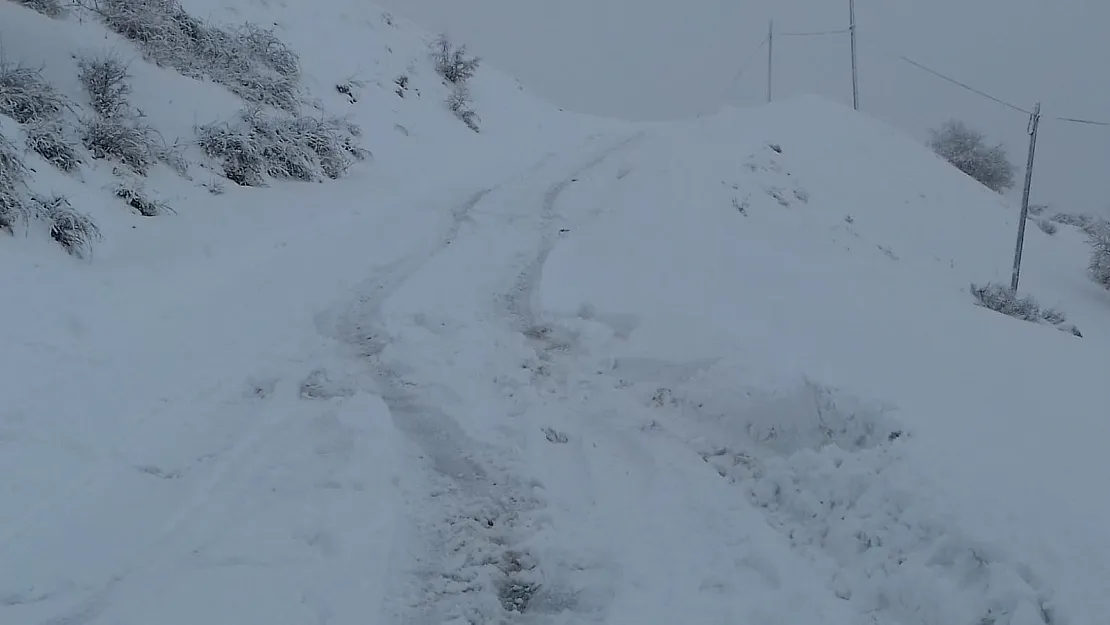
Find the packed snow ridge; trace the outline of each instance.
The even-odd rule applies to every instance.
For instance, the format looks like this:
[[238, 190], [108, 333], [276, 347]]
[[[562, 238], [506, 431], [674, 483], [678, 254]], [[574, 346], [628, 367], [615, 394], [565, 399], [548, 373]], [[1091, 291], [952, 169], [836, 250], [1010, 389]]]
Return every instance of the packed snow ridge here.
[[751, 623], [1079, 625], [1104, 622], [1110, 610], [1110, 499], [1105, 493], [1110, 292], [1087, 276], [1089, 223], [1027, 231], [1021, 297], [976, 286], [1007, 282], [1018, 216], [1014, 207], [901, 134], [839, 105], [810, 97], [683, 122], [637, 124], [559, 112], [477, 58], [460, 41], [429, 34], [370, 5], [128, 0], [63, 5], [47, 0], [0, 0], [0, 223], [12, 233], [0, 239], [0, 623], [16, 625], [374, 624], [698, 624]]

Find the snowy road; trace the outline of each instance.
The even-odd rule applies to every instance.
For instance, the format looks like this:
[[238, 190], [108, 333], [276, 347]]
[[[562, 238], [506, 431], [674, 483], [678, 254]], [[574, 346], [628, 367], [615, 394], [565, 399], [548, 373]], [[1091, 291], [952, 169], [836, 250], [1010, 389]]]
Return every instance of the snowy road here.
[[319, 317], [322, 330], [347, 342], [358, 355], [366, 358], [396, 427], [410, 444], [417, 469], [401, 480], [408, 502], [408, 544], [395, 545], [390, 564], [400, 576], [392, 580], [382, 619], [400, 622], [489, 622], [503, 614], [560, 614], [595, 610], [581, 595], [542, 578], [541, 565], [524, 544], [543, 531], [546, 521], [544, 486], [533, 477], [527, 458], [511, 441], [540, 433], [528, 410], [517, 407], [527, 400], [529, 372], [520, 365], [534, 354], [523, 335], [534, 328], [530, 299], [559, 224], [555, 206], [562, 188], [638, 137], [610, 139], [594, 136], [580, 152], [593, 153], [584, 164], [579, 151], [548, 156], [520, 178], [475, 194], [453, 213], [451, 222], [439, 242], [364, 284], [355, 303]]
[[[764, 378], [722, 344], [703, 358], [650, 355], [659, 337], [644, 331], [641, 316], [582, 304], [576, 310], [548, 305], [542, 291], [567, 278], [565, 240], [613, 219], [625, 197], [643, 194], [646, 176], [668, 171], [675, 205], [702, 182], [664, 132], [621, 129], [566, 141], [511, 177], [426, 191], [406, 205], [436, 207], [367, 217], [356, 211], [320, 224], [311, 236], [256, 243], [202, 291], [178, 296], [166, 285], [150, 306], [111, 316], [73, 345], [75, 355], [98, 360], [99, 395], [24, 396], [58, 411], [34, 426], [8, 416], [0, 435], [23, 446], [2, 461], [43, 486], [42, 496], [15, 492], [33, 505], [9, 512], [0, 539], [0, 612], [13, 625], [283, 624], [487, 624], [802, 623], [939, 625], [980, 620], [1011, 625], [1068, 625], [1051, 587], [1020, 555], [965, 534], [959, 520], [931, 514], [928, 482], [902, 446], [913, 434], [884, 408], [843, 395], [809, 380]], [[122, 379], [152, 387], [113, 415]], [[108, 421], [75, 424], [65, 418], [83, 405]], [[52, 475], [29, 475], [34, 455], [50, 458]], [[621, 227], [639, 228], [639, 212]]]
[[[1071, 226], [1027, 228], [1021, 287], [1082, 328], [1083, 338], [975, 306], [968, 284], [1009, 280], [1018, 209], [908, 137], [846, 107], [810, 97], [672, 122], [636, 123], [563, 112], [487, 64], [460, 84], [429, 51], [438, 38], [368, 2], [298, 3], [245, 0], [182, 0], [184, 48], [192, 49], [200, 23], [256, 24], [215, 36], [195, 60], [216, 73], [152, 63], [152, 45], [79, 8], [48, 17], [49, 2], [0, 2], [0, 36], [9, 77], [41, 76], [42, 108], [62, 115], [29, 124], [0, 111], [0, 138], [27, 167], [28, 179], [5, 193], [30, 207], [71, 204], [104, 234], [86, 258], [59, 249], [59, 213], [44, 212], [0, 240], [0, 625], [1089, 625], [1110, 614], [1110, 501], [1105, 492], [1110, 294], [1087, 276], [1090, 253], [1083, 231]], [[292, 152], [265, 146], [291, 137], [252, 126], [250, 144], [274, 176], [267, 187], [240, 187], [194, 142], [198, 131], [238, 119], [245, 101], [225, 88], [224, 44], [281, 56], [277, 89], [296, 84], [305, 116], [357, 123], [361, 145], [374, 156], [319, 184], [278, 180], [286, 165], [344, 152], [338, 145], [304, 138]], [[104, 54], [128, 63], [121, 89], [137, 118], [190, 163], [188, 173], [157, 166], [140, 177], [86, 146], [94, 99], [82, 61]], [[42, 130], [88, 158], [71, 172], [43, 151]], [[167, 214], [143, 218], [120, 200], [134, 191], [173, 207]], [[676, 97], [700, 111], [718, 108], [663, 80]], [[448, 32], [459, 56], [490, 44]], [[564, 47], [531, 49], [554, 54], [559, 75], [570, 77]], [[8, 80], [9, 105], [32, 92]], [[713, 76], [676, 65], [716, 92]], [[500, 26], [507, 15], [487, 13], [473, 19]], [[639, 63], [654, 81], [668, 72]]]
[[581, 330], [546, 318], [537, 306], [542, 266], [561, 235], [601, 215], [601, 210], [561, 201], [565, 189], [598, 177], [620, 184], [621, 157], [646, 139], [640, 134], [590, 138], [584, 148], [546, 159], [527, 175], [477, 194], [461, 205], [441, 242], [365, 283], [357, 300], [319, 318], [325, 332], [345, 339], [355, 354], [366, 359], [398, 431], [405, 437], [412, 468], [399, 479], [407, 510], [390, 557], [391, 576], [380, 621], [412, 623], [521, 623], [778, 622], [786, 613], [813, 620], [846, 611], [829, 593], [818, 592], [818, 578], [808, 575], [803, 560], [790, 561], [782, 538], [687, 445], [643, 432], [634, 416], [650, 410], [604, 375], [591, 385], [578, 371], [591, 348]]

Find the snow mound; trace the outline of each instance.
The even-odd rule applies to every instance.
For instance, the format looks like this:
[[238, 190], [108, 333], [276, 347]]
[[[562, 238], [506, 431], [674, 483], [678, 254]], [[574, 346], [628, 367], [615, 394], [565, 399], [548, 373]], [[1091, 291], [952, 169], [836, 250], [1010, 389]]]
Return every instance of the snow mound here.
[[862, 613], [905, 623], [980, 622], [1063, 623], [1096, 621], [1110, 606], [1105, 603], [1110, 501], [1094, 494], [1107, 467], [1099, 448], [1109, 431], [1105, 385], [1106, 299], [1084, 283], [1083, 247], [1028, 229], [1023, 283], [1091, 326], [1082, 337], [1006, 317], [975, 305], [967, 286], [976, 276], [1005, 281], [1011, 262], [1015, 211], [1002, 200], [891, 129], [817, 98], [803, 98], [757, 111], [730, 112], [711, 119], [656, 127], [638, 150], [566, 191], [563, 201], [595, 217], [569, 230], [544, 267], [540, 299], [550, 324], [590, 329], [603, 338], [599, 368], [666, 412], [651, 427], [688, 442], [823, 571], [828, 586]]

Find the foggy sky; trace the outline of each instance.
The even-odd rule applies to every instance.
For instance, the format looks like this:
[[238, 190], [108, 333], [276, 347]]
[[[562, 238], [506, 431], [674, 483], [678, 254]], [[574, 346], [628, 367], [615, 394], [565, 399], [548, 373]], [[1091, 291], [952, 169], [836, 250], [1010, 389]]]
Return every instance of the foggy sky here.
[[[1110, 128], [1060, 123], [1049, 118], [1062, 115], [1110, 121], [1110, 2], [1102, 0], [857, 0], [861, 109], [918, 138], [948, 118], [959, 118], [1003, 143], [1024, 173], [1027, 116], [966, 92], [887, 55], [900, 53], [1027, 110], [1039, 99], [1044, 107], [1032, 197], [1062, 210], [1110, 213]], [[377, 0], [382, 5], [435, 31], [446, 31], [504, 71], [520, 78], [529, 88], [566, 109], [614, 117], [647, 120], [673, 119], [712, 112], [720, 105], [756, 106], [766, 100], [766, 51], [753, 55], [773, 17], [779, 32], [835, 29], [847, 26], [847, 0], [672, 0]], [[849, 39], [841, 36], [805, 38], [776, 37], [774, 83], [775, 97], [814, 92], [850, 105]], [[732, 90], [728, 88], [739, 67], [751, 64]]]

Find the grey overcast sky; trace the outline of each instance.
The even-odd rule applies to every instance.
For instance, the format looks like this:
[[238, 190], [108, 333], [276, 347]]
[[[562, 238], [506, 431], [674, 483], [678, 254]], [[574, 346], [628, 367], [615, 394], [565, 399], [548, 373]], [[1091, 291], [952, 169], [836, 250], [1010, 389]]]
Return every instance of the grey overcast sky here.
[[[1039, 99], [1045, 107], [1032, 198], [1062, 210], [1110, 213], [1110, 128], [1053, 122], [1055, 115], [1110, 120], [1110, 0], [857, 0], [861, 109], [920, 139], [946, 118], [959, 118], [1007, 145], [1013, 160], [1024, 170], [1026, 116], [966, 92], [890, 56], [900, 53], [1027, 110]], [[649, 120], [672, 119], [713, 111], [721, 104], [752, 105], [765, 101], [766, 51], [753, 58], [772, 17], [779, 32], [837, 29], [847, 25], [848, 0], [378, 0], [379, 4], [434, 31], [445, 31], [555, 104], [571, 110], [621, 118]], [[851, 104], [848, 38], [843, 36], [775, 38], [775, 96], [814, 93]], [[749, 69], [728, 89], [738, 69], [750, 63]]]

